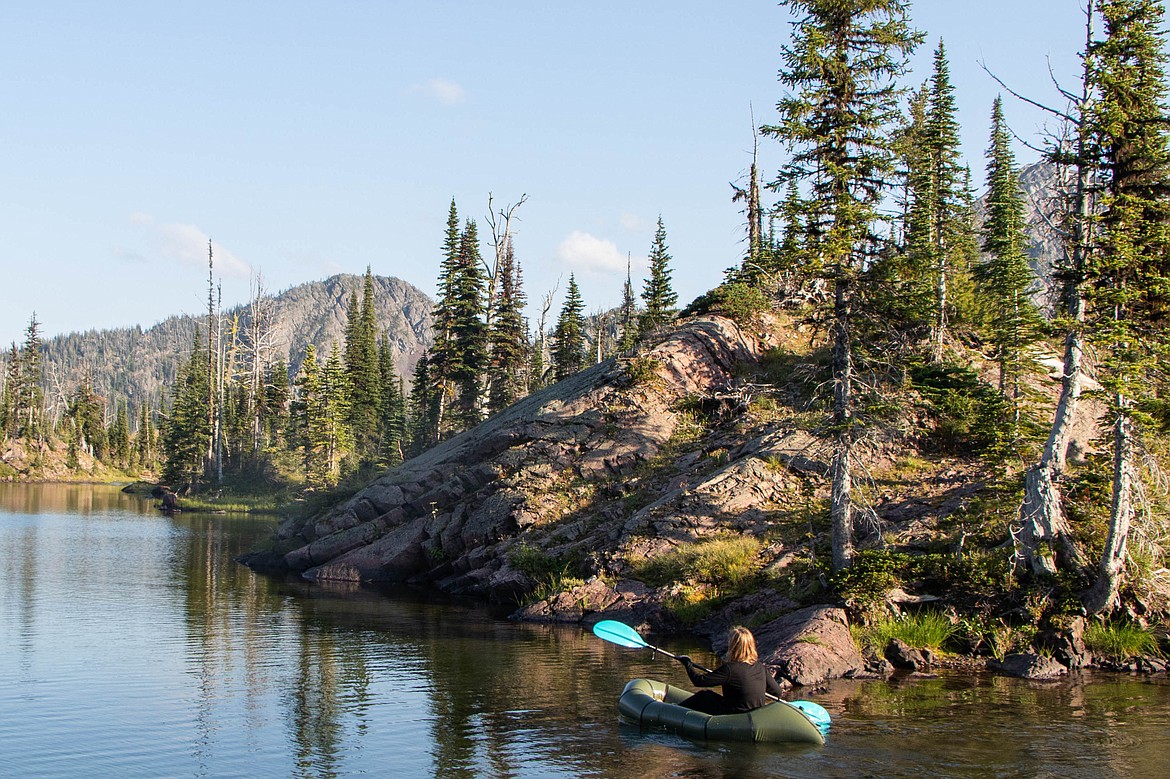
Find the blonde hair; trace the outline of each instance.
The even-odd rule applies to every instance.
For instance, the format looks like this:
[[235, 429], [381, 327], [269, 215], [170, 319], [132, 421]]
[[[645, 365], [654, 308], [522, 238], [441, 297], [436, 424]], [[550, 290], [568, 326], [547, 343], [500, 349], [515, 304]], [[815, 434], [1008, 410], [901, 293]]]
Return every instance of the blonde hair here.
[[729, 630], [728, 639], [728, 649], [726, 657], [728, 661], [752, 664], [758, 661], [758, 654], [754, 637], [750, 630], [741, 626], [734, 626]]

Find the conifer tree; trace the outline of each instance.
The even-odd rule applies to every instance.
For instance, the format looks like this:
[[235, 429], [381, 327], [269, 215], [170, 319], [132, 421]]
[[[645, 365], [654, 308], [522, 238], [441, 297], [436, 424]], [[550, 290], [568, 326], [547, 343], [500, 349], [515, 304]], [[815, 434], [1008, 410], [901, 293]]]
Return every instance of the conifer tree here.
[[502, 251], [501, 261], [497, 273], [499, 285], [495, 316], [491, 324], [490, 335], [491, 368], [489, 372], [489, 387], [488, 412], [493, 413], [509, 406], [523, 394], [523, 374], [528, 359], [527, 336], [523, 315], [526, 299], [522, 285], [520, 268], [516, 262], [513, 244], [510, 238]]
[[424, 438], [436, 443], [450, 426], [448, 409], [456, 393], [452, 376], [457, 367], [459, 357], [455, 337], [462, 238], [455, 201], [452, 199], [449, 209], [438, 281], [438, 299], [433, 310], [433, 342], [427, 356], [427, 369], [428, 385], [425, 392], [430, 408], [422, 421], [434, 428], [433, 433], [427, 433]]
[[587, 365], [587, 357], [585, 339], [585, 320], [583, 314], [584, 306], [575, 277], [571, 273], [564, 303], [555, 328], [552, 355], [554, 377], [556, 381], [562, 380], [582, 370]]
[[942, 360], [944, 340], [952, 301], [948, 298], [950, 277], [967, 270], [964, 264], [964, 240], [970, 241], [971, 222], [963, 219], [966, 194], [964, 170], [961, 160], [958, 122], [955, 117], [956, 107], [944, 45], [941, 38], [934, 54], [934, 69], [930, 82], [924, 138], [929, 164], [926, 196], [929, 203], [931, 268], [935, 290], [931, 326], [932, 359], [937, 362]]
[[19, 389], [21, 384], [20, 371], [21, 363], [16, 345], [13, 341], [8, 357], [5, 373], [0, 421], [4, 424], [0, 429], [0, 439], [16, 438], [19, 419]]
[[210, 396], [210, 377], [206, 355], [199, 333], [196, 333], [190, 358], [181, 371], [173, 388], [170, 412], [163, 429], [162, 447], [164, 457], [163, 480], [177, 490], [185, 486], [195, 491], [203, 475], [207, 451], [211, 441], [211, 422], [207, 407]]
[[990, 144], [987, 153], [987, 213], [982, 230], [983, 240], [982, 247], [988, 258], [976, 271], [987, 316], [987, 324], [999, 369], [1000, 390], [1017, 410], [1021, 392], [1021, 379], [1025, 371], [1027, 348], [1039, 334], [1041, 324], [1038, 312], [1028, 297], [1028, 288], [1032, 281], [1032, 274], [1026, 259], [1027, 238], [1025, 234], [1026, 218], [1023, 197], [1020, 189], [1010, 135], [1003, 116], [1001, 99], [997, 97], [993, 106]]
[[351, 394], [349, 427], [352, 431], [355, 447], [360, 459], [369, 461], [376, 456], [379, 440], [380, 373], [377, 349], [377, 326], [375, 304], [375, 288], [371, 269], [367, 266], [360, 305], [355, 295], [351, 297], [349, 316], [353, 321], [347, 320], [345, 352], [345, 367]]
[[388, 332], [380, 339], [378, 355], [379, 375], [380, 459], [386, 465], [396, 465], [404, 459], [406, 448], [406, 403], [403, 394], [402, 382], [395, 369]]
[[131, 447], [129, 419], [126, 401], [122, 399], [117, 404], [117, 409], [114, 420], [108, 432], [110, 457], [114, 465], [124, 469], [130, 466]]
[[619, 320], [620, 336], [616, 347], [618, 352], [625, 352], [631, 349], [638, 343], [638, 317], [631, 273], [631, 261], [628, 255], [627, 262], [627, 274], [623, 287], [622, 301], [619, 310]]
[[853, 542], [852, 465], [855, 417], [853, 324], [857, 315], [858, 282], [876, 243], [877, 206], [892, 180], [894, 140], [890, 131], [899, 116], [898, 103], [901, 92], [893, 81], [904, 73], [906, 59], [922, 37], [908, 26], [906, 3], [899, 0], [784, 0], [796, 17], [793, 42], [783, 48], [780, 81], [794, 92], [779, 100], [780, 123], [763, 131], [783, 140], [793, 154], [780, 179], [804, 183], [808, 232], [814, 234], [819, 266], [832, 287], [832, 309], [829, 313], [833, 388], [832, 427], [835, 437], [831, 471], [832, 566], [839, 570], [851, 563]]
[[434, 414], [435, 401], [431, 394], [433, 384], [430, 380], [428, 354], [424, 353], [416, 363], [412, 379], [411, 389], [407, 402], [408, 452], [411, 457], [424, 451], [437, 442], [437, 429]]
[[20, 363], [17, 402], [17, 435], [29, 441], [43, 438], [44, 393], [42, 386], [43, 373], [39, 324], [34, 311], [25, 332], [25, 338], [19, 356]]
[[453, 433], [468, 429], [482, 420], [481, 397], [481, 384], [487, 368], [487, 332], [484, 317], [486, 302], [486, 293], [477, 228], [474, 220], [468, 220], [460, 237], [459, 262], [454, 279], [451, 324], [452, 355], [447, 367], [456, 393]]
[[639, 320], [639, 337], [652, 332], [666, 324], [673, 318], [674, 308], [677, 303], [677, 293], [673, 290], [671, 282], [670, 256], [666, 242], [666, 231], [660, 215], [649, 256], [649, 276], [645, 281], [641, 297], [645, 305]]
[[1161, 0], [1098, 0], [1097, 6], [1104, 21], [1104, 38], [1096, 47], [1095, 81], [1100, 94], [1090, 118], [1101, 152], [1106, 183], [1102, 219], [1102, 247], [1090, 269], [1089, 290], [1092, 336], [1102, 356], [1098, 376], [1105, 391], [1112, 431], [1112, 494], [1109, 529], [1095, 584], [1084, 600], [1087, 611], [1094, 614], [1115, 606], [1125, 568], [1130, 527], [1137, 509], [1135, 494], [1140, 477], [1137, 462], [1143, 436], [1154, 426], [1146, 411], [1165, 374], [1168, 339], [1166, 323], [1170, 308], [1170, 125], [1167, 121], [1167, 54], [1164, 47], [1165, 8]]

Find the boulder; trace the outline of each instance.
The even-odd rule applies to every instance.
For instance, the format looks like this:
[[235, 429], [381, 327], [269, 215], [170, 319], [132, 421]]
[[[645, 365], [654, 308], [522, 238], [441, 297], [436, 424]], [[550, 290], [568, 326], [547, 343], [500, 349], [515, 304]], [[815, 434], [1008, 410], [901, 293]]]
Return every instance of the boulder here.
[[911, 647], [900, 639], [892, 638], [886, 648], [883, 657], [895, 668], [913, 671], [919, 671], [930, 665], [929, 659], [924, 652]]
[[754, 631], [763, 661], [777, 669], [777, 674], [795, 684], [804, 686], [819, 684], [828, 680], [863, 673], [866, 665], [850, 634], [847, 615], [842, 608], [824, 605], [808, 607], [785, 615], [766, 624]]
[[1068, 673], [1068, 669], [1052, 658], [1032, 653], [1015, 653], [1007, 655], [1002, 661], [989, 663], [989, 667], [1002, 674], [1015, 677], [1034, 680], [1049, 680], [1056, 679]]

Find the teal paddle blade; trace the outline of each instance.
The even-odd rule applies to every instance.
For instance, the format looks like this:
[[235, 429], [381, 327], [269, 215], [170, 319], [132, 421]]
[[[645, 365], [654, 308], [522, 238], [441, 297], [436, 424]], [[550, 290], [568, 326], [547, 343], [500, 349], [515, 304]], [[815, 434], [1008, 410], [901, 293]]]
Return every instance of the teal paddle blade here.
[[802, 700], [786, 701], [790, 705], [799, 709], [823, 732], [827, 732], [830, 726], [830, 716], [827, 710], [815, 702]]
[[603, 620], [593, 625], [593, 633], [600, 638], [627, 648], [644, 648], [649, 646], [634, 629], [623, 623], [613, 620]]

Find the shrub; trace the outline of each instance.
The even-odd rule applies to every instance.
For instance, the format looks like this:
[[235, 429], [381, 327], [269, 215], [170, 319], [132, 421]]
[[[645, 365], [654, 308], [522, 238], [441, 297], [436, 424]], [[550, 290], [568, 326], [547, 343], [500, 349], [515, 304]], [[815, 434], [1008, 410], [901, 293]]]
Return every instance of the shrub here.
[[1086, 628], [1084, 636], [1085, 645], [1091, 652], [1109, 657], [1126, 658], [1138, 656], [1159, 656], [1161, 652], [1156, 636], [1148, 630], [1137, 624], [1129, 622], [1113, 623], [1092, 622]]
[[753, 581], [761, 568], [758, 559], [759, 541], [753, 537], [735, 537], [724, 539], [717, 539], [681, 546], [663, 555], [642, 561], [635, 566], [635, 575], [653, 587], [679, 582], [705, 583], [735, 589]]
[[924, 611], [919, 613], [907, 614], [900, 618], [883, 619], [864, 626], [855, 626], [851, 628], [855, 641], [863, 647], [871, 647], [881, 650], [893, 639], [898, 639], [915, 648], [941, 649], [957, 631], [957, 626], [945, 615], [936, 611]]

